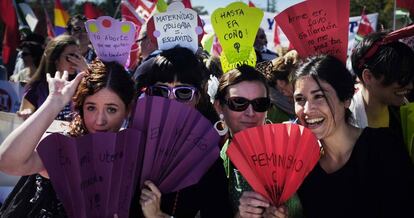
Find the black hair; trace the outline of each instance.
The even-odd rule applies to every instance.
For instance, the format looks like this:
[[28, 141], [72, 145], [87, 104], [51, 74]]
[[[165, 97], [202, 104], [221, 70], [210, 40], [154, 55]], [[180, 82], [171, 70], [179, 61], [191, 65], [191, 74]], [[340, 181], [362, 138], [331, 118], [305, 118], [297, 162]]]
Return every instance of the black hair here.
[[74, 23], [78, 22], [76, 21], [86, 22], [87, 20], [86, 16], [85, 16], [81, 14], [77, 14], [69, 18], [68, 23], [67, 21], [66, 29], [69, 34], [73, 34], [72, 33], [74, 27]]
[[[348, 100], [351, 100], [355, 92], [355, 87], [354, 89], [355, 82], [354, 78], [343, 63], [336, 58], [332, 56], [326, 55], [319, 55], [312, 57], [308, 58], [300, 68], [296, 72], [294, 79], [294, 85], [299, 78], [307, 76], [311, 76], [316, 82], [320, 89], [324, 94], [326, 96], [321, 86], [320, 81], [326, 82], [332, 86], [335, 91], [337, 96], [342, 103]], [[352, 113], [349, 109], [345, 109], [345, 119], [348, 123], [351, 121]], [[333, 108], [329, 100], [325, 97], [333, 117]]]
[[385, 32], [377, 32], [368, 35], [356, 46], [351, 55], [352, 65], [353, 70], [361, 81], [363, 84], [362, 73], [364, 69], [369, 69], [375, 78], [379, 79], [383, 77], [382, 83], [385, 87], [395, 82], [402, 86], [405, 86], [414, 80], [414, 53], [408, 46], [401, 42], [397, 41], [385, 44], [379, 46], [378, 50], [370, 57], [363, 60], [369, 50], [373, 45], [376, 42], [383, 39], [388, 34]]
[[178, 82], [189, 84], [195, 87], [200, 91], [202, 90], [202, 84], [206, 73], [205, 69], [203, 65], [193, 53], [192, 51], [186, 48], [177, 47], [161, 52], [152, 62], [151, 67], [147, 67], [141, 74], [137, 79], [137, 86], [138, 90], [142, 90], [143, 88], [151, 86], [158, 82], [169, 82], [180, 81]]

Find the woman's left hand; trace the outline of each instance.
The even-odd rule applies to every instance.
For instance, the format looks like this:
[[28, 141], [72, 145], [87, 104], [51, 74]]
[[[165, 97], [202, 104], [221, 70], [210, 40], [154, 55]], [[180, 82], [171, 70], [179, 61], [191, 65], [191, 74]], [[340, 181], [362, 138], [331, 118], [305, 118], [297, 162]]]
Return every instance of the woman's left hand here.
[[146, 187], [141, 190], [140, 203], [143, 212], [145, 217], [168, 217], [167, 215], [162, 212], [160, 208], [161, 198], [161, 193], [154, 183], [150, 181], [145, 181], [144, 184]]
[[71, 67], [79, 72], [86, 71], [88, 70], [88, 65], [86, 59], [84, 57], [77, 53], [76, 55], [69, 55], [67, 56], [67, 60], [71, 62], [73, 65]]
[[288, 211], [287, 207], [283, 205], [283, 206], [280, 207], [270, 206], [267, 208], [266, 209], [264, 214], [263, 215], [264, 218], [288, 218]]

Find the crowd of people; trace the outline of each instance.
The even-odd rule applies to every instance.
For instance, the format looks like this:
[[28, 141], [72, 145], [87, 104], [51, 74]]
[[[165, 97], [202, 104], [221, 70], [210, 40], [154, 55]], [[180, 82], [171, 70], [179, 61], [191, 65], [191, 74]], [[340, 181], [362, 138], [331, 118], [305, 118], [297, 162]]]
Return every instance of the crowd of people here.
[[[137, 42], [140, 48], [140, 65], [133, 69], [128, 69], [115, 62], [103, 62], [96, 55], [90, 44], [84, 23], [87, 19], [81, 15], [76, 15], [69, 20], [66, 34], [53, 38], [46, 43], [44, 38], [35, 34], [27, 36], [22, 41], [14, 73], [9, 79], [26, 86], [20, 109], [16, 114], [26, 120], [4, 140], [0, 147], [0, 171], [13, 175], [22, 176], [0, 209], [0, 217], [66, 217], [65, 208], [57, 196], [44, 165], [36, 149], [49, 125], [56, 119], [70, 122], [70, 129], [66, 134], [72, 137], [77, 137], [98, 132], [116, 132], [128, 127], [128, 121], [136, 99], [148, 96], [159, 96], [183, 103], [195, 109], [208, 118], [221, 137], [220, 143], [221, 155], [196, 184], [171, 193], [162, 193], [153, 181], [145, 181], [144, 186], [135, 188], [130, 208], [130, 217], [308, 217], [413, 217], [410, 206], [414, 200], [414, 166], [404, 144], [399, 107], [412, 101], [414, 81], [414, 49], [397, 40], [380, 44], [389, 32], [379, 32], [368, 35], [357, 45], [351, 56], [354, 75], [346, 68], [345, 64], [333, 56], [319, 55], [303, 58], [294, 50], [281, 53], [272, 52], [266, 47], [267, 41], [263, 29], [258, 30], [254, 46], [258, 62], [256, 67], [243, 65], [226, 72], [222, 71], [219, 58], [210, 55], [201, 48], [195, 53], [186, 48], [177, 47], [161, 51], [149, 39], [144, 25], [138, 36]], [[320, 142], [320, 159], [294, 195], [283, 205], [274, 205], [253, 189], [228, 157], [226, 151], [236, 133], [268, 123], [277, 123], [296, 122], [311, 130]], [[211, 84], [215, 76], [217, 80], [216, 89]]]

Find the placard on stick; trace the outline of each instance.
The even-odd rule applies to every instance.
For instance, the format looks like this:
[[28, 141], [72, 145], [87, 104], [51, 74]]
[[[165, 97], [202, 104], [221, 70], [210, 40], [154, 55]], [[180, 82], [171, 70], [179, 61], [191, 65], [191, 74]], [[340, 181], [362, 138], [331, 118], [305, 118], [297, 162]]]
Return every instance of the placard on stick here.
[[125, 66], [129, 56], [131, 48], [134, 42], [134, 38], [136, 30], [134, 23], [127, 21], [119, 21], [108, 16], [102, 16], [95, 19], [97, 20], [93, 19], [86, 21], [85, 26], [88, 33], [89, 38], [96, 52], [98, 57], [103, 61], [115, 61], [124, 66]]
[[238, 66], [244, 64], [250, 65], [254, 67], [256, 63], [256, 55], [252, 56], [253, 44], [261, 21], [263, 16], [263, 11], [257, 8], [249, 7], [245, 4], [241, 2], [234, 2], [223, 8], [219, 8], [214, 11], [211, 17], [212, 26], [222, 46], [225, 58], [221, 58], [223, 70], [225, 72]]
[[198, 48], [199, 37], [198, 36], [204, 33], [203, 28], [199, 24], [198, 19], [197, 12], [191, 9], [187, 8], [180, 2], [172, 2], [168, 7], [166, 12], [153, 15], [153, 20], [155, 28], [152, 34], [155, 38], [157, 42], [159, 50], [165, 50], [173, 48], [178, 45], [181, 47], [185, 47], [191, 50], [195, 53]]
[[348, 34], [349, 9], [350, 5], [349, 0], [334, 0], [330, 1], [316, 0], [308, 0], [292, 6], [275, 16], [275, 20], [280, 26], [287, 37], [302, 58], [318, 54], [328, 54], [336, 57], [345, 64], [347, 56]]

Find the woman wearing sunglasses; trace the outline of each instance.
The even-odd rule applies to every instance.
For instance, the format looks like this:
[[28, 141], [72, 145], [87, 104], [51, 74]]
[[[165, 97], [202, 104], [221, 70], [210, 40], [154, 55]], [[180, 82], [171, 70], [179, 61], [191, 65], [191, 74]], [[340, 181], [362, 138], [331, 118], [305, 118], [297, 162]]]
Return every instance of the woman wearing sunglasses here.
[[[172, 193], [161, 193], [156, 185], [150, 181], [145, 181], [145, 187], [141, 190], [138, 188], [134, 198], [131, 210], [131, 217], [135, 217], [139, 216], [140, 212], [137, 202], [139, 200], [144, 217], [194, 217], [199, 213], [201, 217], [232, 217], [227, 187], [227, 182], [221, 159], [219, 157], [214, 165], [210, 168], [197, 184]], [[203, 65], [191, 51], [185, 48], [179, 48], [177, 47], [163, 52], [152, 60], [152, 66], [146, 68], [147, 70], [140, 75], [137, 80], [138, 90], [149, 96], [160, 96], [181, 102], [197, 109], [203, 114], [208, 106], [206, 98], [202, 91], [206, 71], [204, 70]], [[209, 108], [214, 112], [211, 103]]]
[[239, 172], [229, 160], [225, 154], [232, 135], [238, 132], [248, 128], [264, 125], [267, 112], [270, 106], [269, 92], [266, 79], [260, 72], [249, 66], [242, 66], [225, 73], [220, 79], [214, 105], [220, 117], [223, 126], [227, 126], [230, 133], [230, 139], [227, 141], [222, 150], [222, 157], [225, 162], [225, 166], [230, 185], [230, 193], [233, 209], [238, 217], [287, 217], [286, 208], [284, 207], [277, 208], [270, 205], [268, 201], [261, 195], [253, 191], [246, 181]]

